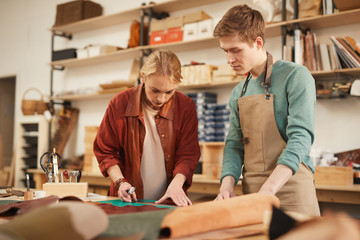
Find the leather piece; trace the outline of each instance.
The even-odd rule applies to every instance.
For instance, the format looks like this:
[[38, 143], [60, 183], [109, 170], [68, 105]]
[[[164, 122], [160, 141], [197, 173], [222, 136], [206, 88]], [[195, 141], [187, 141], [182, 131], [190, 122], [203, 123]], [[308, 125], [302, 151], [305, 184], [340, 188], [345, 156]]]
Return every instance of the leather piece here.
[[121, 207], [115, 206], [111, 204], [107, 203], [102, 203], [94, 202], [92, 203], [99, 207], [106, 212], [106, 214], [110, 215], [111, 214], [120, 214], [135, 213], [149, 211], [153, 211], [162, 210], [162, 208], [159, 208], [153, 205], [132, 206], [130, 205]]
[[274, 196], [268, 196], [256, 193], [231, 198], [219, 201], [207, 202], [194, 205], [182, 208], [177, 208], [164, 217], [162, 222], [160, 236], [167, 237], [180, 237], [204, 232], [236, 227], [254, 224], [262, 223], [265, 211], [272, 211], [272, 206], [278, 207], [280, 206], [280, 202], [278, 198]]
[[24, 214], [33, 210], [37, 208], [45, 206], [58, 201], [60, 199], [56, 196], [52, 195], [44, 198], [13, 203], [9, 203], [5, 205], [0, 205], [0, 217], [9, 217], [21, 214]]

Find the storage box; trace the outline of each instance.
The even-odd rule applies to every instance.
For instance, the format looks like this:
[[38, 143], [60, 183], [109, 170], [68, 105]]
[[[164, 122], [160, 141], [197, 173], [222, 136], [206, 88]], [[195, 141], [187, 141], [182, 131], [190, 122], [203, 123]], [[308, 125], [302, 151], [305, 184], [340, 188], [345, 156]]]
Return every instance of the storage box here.
[[94, 17], [102, 15], [103, 11], [103, 10], [102, 6], [94, 2], [85, 0], [81, 0], [83, 1], [73, 1], [57, 5], [56, 13], [56, 17], [54, 27], [55, 27], [75, 22]]
[[198, 11], [193, 13], [187, 14], [185, 15], [183, 20], [184, 22], [184, 24], [196, 22], [211, 18], [208, 14], [203, 11]]
[[119, 47], [107, 45], [93, 45], [88, 47], [88, 55], [89, 57], [93, 57], [101, 55], [106, 54], [117, 51]]
[[360, 1], [358, 0], [345, 0], [347, 1], [341, 0], [334, 0], [334, 1], [336, 8], [338, 8], [339, 11], [344, 11], [354, 9], [360, 8]]
[[166, 22], [164, 18], [163, 20], [151, 21], [150, 26], [150, 33], [153, 32], [160, 31], [164, 31], [166, 28]]
[[196, 22], [192, 23], [189, 23], [184, 25], [183, 38], [184, 41], [196, 40], [198, 37], [198, 23]]
[[315, 169], [314, 179], [316, 184], [323, 185], [352, 185], [353, 183], [353, 171], [352, 167], [330, 166], [329, 167], [325, 166], [316, 166]]
[[166, 38], [166, 42], [170, 43], [171, 42], [175, 42], [182, 41], [183, 39], [183, 31], [181, 27], [176, 27], [172, 28], [169, 28], [167, 31]]
[[75, 58], [77, 57], [76, 53], [76, 49], [74, 48], [68, 48], [70, 49], [66, 49], [55, 51], [52, 52], [52, 61], [56, 61], [61, 60]]
[[180, 27], [180, 28], [183, 27], [183, 16], [179, 16], [177, 17], [169, 17], [165, 19], [166, 28], [168, 29]]
[[76, 55], [78, 59], [81, 59], [89, 57], [88, 50], [87, 48], [80, 48], [82, 49], [77, 49], [76, 51]]
[[166, 43], [166, 32], [163, 30], [159, 31], [151, 32], [150, 35], [150, 40], [149, 44], [152, 45], [164, 43]]
[[198, 38], [211, 38], [213, 34], [213, 29], [212, 25], [213, 23], [212, 19], [208, 19], [198, 22]]

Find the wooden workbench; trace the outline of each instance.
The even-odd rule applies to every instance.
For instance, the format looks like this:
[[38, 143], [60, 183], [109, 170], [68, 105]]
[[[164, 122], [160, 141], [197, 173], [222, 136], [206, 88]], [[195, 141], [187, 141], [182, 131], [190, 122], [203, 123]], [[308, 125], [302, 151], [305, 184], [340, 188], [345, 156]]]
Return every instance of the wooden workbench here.
[[[316, 185], [317, 198], [319, 202], [339, 203], [352, 204], [360, 204], [360, 185], [356, 185], [351, 185], [344, 186], [328, 185]], [[195, 174], [193, 178], [193, 183], [189, 191], [191, 193], [198, 193], [205, 194], [214, 195], [218, 194], [220, 185], [219, 179], [209, 179], [203, 175], [199, 175]], [[99, 173], [92, 173], [82, 172], [81, 182], [88, 182], [89, 186], [89, 192], [97, 193], [102, 195], [106, 195], [110, 185], [110, 178], [105, 178]], [[36, 185], [35, 188], [38, 189], [42, 189], [42, 184], [46, 182], [46, 178], [44, 172], [40, 169], [29, 169], [28, 172], [33, 173], [33, 177]], [[237, 195], [241, 195], [241, 182], [235, 187], [235, 192]]]
[[[352, 204], [360, 204], [360, 184], [354, 184], [352, 185], [341, 186], [333, 185], [316, 185], [317, 198], [319, 202], [341, 203]], [[220, 184], [219, 179], [209, 179], [201, 175], [197, 175], [195, 174], [193, 178], [193, 183], [189, 191], [193, 193], [212, 194], [216, 195], [219, 191]], [[235, 188], [235, 193], [240, 196], [241, 192], [241, 181]]]

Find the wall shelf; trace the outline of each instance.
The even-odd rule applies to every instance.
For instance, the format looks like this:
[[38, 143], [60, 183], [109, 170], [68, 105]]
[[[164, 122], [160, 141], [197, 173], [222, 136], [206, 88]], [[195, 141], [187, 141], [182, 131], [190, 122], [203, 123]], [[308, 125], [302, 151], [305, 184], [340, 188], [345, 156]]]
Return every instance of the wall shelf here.
[[128, 59], [132, 59], [139, 56], [140, 52], [139, 51], [140, 47], [134, 47], [136, 48], [125, 49], [110, 53], [93, 57], [79, 59], [75, 58], [69, 59], [64, 60], [54, 61], [49, 64], [52, 66], [73, 67], [79, 67], [97, 64], [107, 63], [110, 62], [123, 60]]
[[[141, 10], [151, 8], [157, 12], [165, 11], [163, 12], [177, 11], [200, 6], [219, 2], [219, 0], [182, 0], [180, 1], [173, 0], [162, 3], [157, 4], [153, 4], [132, 9], [125, 11], [113, 14], [102, 16], [96, 17], [65, 25], [61, 26], [55, 27], [50, 28], [50, 31], [57, 32], [61, 32], [69, 34], [87, 31], [108, 27], [119, 24], [124, 23], [128, 23], [134, 20], [140, 20]], [[221, 1], [228, 1], [226, 0], [220, 0]]]
[[312, 74], [314, 78], [327, 78], [346, 77], [359, 77], [360, 75], [360, 68], [348, 68], [344, 69], [339, 69], [331, 71], [312, 71], [311, 74]]
[[56, 97], [52, 97], [49, 99], [54, 100], [73, 101], [90, 100], [101, 99], [105, 99], [114, 97], [117, 93], [110, 93], [106, 94], [93, 94], [75, 95], [67, 95]]

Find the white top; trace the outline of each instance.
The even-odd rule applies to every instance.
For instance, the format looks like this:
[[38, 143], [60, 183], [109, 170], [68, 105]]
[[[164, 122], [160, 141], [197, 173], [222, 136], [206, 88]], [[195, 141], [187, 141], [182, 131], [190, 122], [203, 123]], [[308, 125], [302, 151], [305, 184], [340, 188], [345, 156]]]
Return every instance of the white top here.
[[159, 111], [153, 109], [146, 105], [146, 103], [142, 102], [142, 106], [144, 118], [146, 132], [144, 140], [143, 148], [143, 152], [141, 160], [141, 165], [140, 167], [144, 190], [144, 199], [157, 200], [161, 198], [164, 194], [166, 190], [167, 186], [167, 181], [165, 164], [164, 153], [161, 144], [160, 138], [156, 128], [155, 117]]

